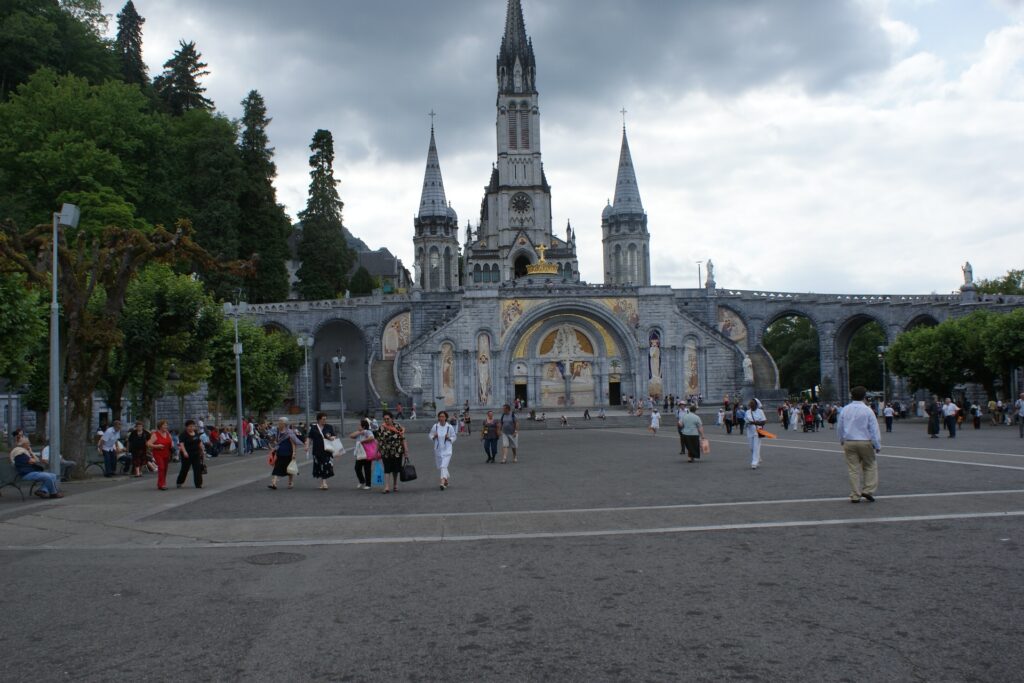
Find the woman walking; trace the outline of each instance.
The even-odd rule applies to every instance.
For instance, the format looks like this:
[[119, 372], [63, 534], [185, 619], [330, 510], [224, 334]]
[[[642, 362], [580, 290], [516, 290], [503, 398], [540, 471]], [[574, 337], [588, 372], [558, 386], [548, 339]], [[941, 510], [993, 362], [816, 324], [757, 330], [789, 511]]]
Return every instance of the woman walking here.
[[758, 429], [763, 427], [767, 424], [767, 419], [762, 409], [761, 402], [755, 398], [750, 400], [744, 419], [745, 421], [745, 431], [750, 445], [751, 453], [751, 469], [757, 469], [761, 461], [760, 451], [761, 445], [761, 438], [758, 433]]
[[497, 453], [499, 434], [499, 423], [494, 417], [493, 410], [488, 410], [483, 425], [481, 438], [487, 458], [485, 462], [494, 464]]
[[403, 466], [403, 462], [407, 455], [407, 446], [403, 427], [395, 422], [392, 414], [388, 411], [384, 411], [382, 416], [383, 422], [376, 436], [384, 470], [384, 494], [388, 494], [392, 489], [397, 493], [399, 476]]
[[160, 420], [157, 424], [157, 430], [151, 433], [146, 445], [151, 451], [157, 466], [158, 477], [157, 484], [158, 490], [166, 490], [166, 478], [172, 452], [172, 440], [167, 420]]
[[656, 407], [652, 407], [649, 429], [653, 436], [657, 436], [657, 432], [660, 427], [661, 416], [659, 411]]
[[683, 413], [678, 423], [681, 438], [688, 456], [687, 462], [693, 462], [700, 459], [701, 455], [700, 441], [704, 438], [703, 426], [701, 418], [697, 414], [697, 405], [690, 405], [689, 410]]
[[449, 486], [449, 473], [448, 468], [452, 455], [452, 445], [457, 438], [456, 430], [448, 421], [448, 415], [446, 411], [439, 411], [437, 423], [432, 427], [429, 435], [433, 443], [436, 465], [439, 471], [440, 481], [440, 488], [443, 492]]
[[150, 433], [145, 431], [142, 420], [137, 420], [134, 425], [134, 429], [129, 434], [127, 440], [127, 449], [131, 458], [132, 475], [135, 479], [141, 477], [141, 469], [148, 464], [147, 454], [148, 442], [150, 437]]
[[370, 422], [367, 418], [363, 418], [360, 423], [360, 429], [353, 432], [348, 436], [357, 440], [355, 465], [354, 469], [358, 480], [357, 489], [370, 490], [372, 486], [372, 461], [368, 456], [367, 449], [376, 448], [377, 444], [373, 433], [370, 428]]
[[203, 488], [203, 474], [202, 469], [204, 464], [205, 452], [201, 439], [196, 430], [195, 420], [186, 420], [185, 426], [186, 432], [179, 438], [179, 451], [181, 466], [176, 482], [177, 488], [181, 488], [186, 481], [190, 468], [193, 474], [193, 480], [196, 488]]
[[313, 478], [321, 480], [320, 490], [328, 490], [327, 479], [334, 477], [333, 458], [333, 452], [327, 450], [327, 443], [336, 439], [332, 425], [327, 424], [327, 417], [325, 413], [321, 412], [317, 414], [315, 423], [310, 427], [305, 445], [305, 450], [308, 455], [312, 451], [313, 463]]
[[271, 451], [274, 455], [274, 465], [270, 484], [268, 488], [276, 490], [279, 477], [288, 476], [288, 489], [294, 488], [294, 475], [288, 473], [288, 467], [294, 457], [297, 447], [304, 446], [290, 426], [286, 417], [281, 417], [278, 421], [276, 439], [276, 444]]

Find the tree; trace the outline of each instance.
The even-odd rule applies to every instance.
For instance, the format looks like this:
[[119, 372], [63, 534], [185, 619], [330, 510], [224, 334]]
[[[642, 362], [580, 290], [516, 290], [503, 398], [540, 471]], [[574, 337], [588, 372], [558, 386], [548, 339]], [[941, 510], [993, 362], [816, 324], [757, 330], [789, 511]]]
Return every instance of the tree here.
[[365, 296], [370, 295], [377, 286], [376, 280], [373, 278], [365, 267], [361, 266], [355, 271], [348, 286], [352, 296]]
[[[66, 421], [62, 429], [63, 441], [72, 457], [84, 465], [84, 448], [91, 442], [92, 398], [106, 372], [109, 355], [123, 340], [119, 325], [129, 284], [140, 269], [152, 262], [175, 262], [185, 259], [192, 259], [210, 264], [211, 260], [190, 238], [191, 226], [183, 220], [173, 234], [159, 226], [150, 230], [109, 227], [96, 234], [82, 228], [61, 230], [58, 239], [58, 281], [64, 320], [63, 343], [67, 402]], [[41, 224], [23, 233], [9, 220], [3, 223], [0, 238], [0, 258], [27, 277], [28, 283], [45, 289], [50, 283], [49, 255], [51, 248], [51, 224]], [[57, 199], [74, 200], [70, 194]]]
[[1024, 308], [1017, 308], [1011, 312], [994, 316], [984, 337], [984, 355], [985, 361], [1002, 381], [1004, 387], [1011, 387], [1010, 373], [1013, 368], [1024, 367]]
[[276, 176], [276, 168], [266, 129], [270, 122], [263, 97], [255, 90], [251, 90], [243, 101], [242, 131], [239, 146], [242, 161], [243, 187], [239, 200], [241, 225], [245, 226], [239, 237], [239, 256], [256, 260], [254, 276], [248, 283], [248, 301], [258, 303], [285, 300], [289, 295], [290, 284], [286, 261], [290, 258], [288, 239], [291, 229], [290, 221], [282, 206], [277, 203], [273, 181]]
[[874, 391], [879, 391], [883, 390], [882, 371], [882, 363], [879, 357], [878, 347], [886, 344], [886, 338], [885, 331], [879, 323], [873, 321], [860, 328], [851, 338], [848, 353], [849, 383], [850, 387], [862, 386]]
[[200, 61], [202, 56], [198, 51], [194, 42], [187, 42], [179, 41], [180, 47], [168, 61], [163, 64], [164, 72], [154, 80], [154, 89], [172, 115], [179, 116], [193, 109], [213, 110], [215, 105], [202, 94], [207, 90], [198, 83], [201, 77], [209, 75], [208, 64]]
[[976, 283], [976, 287], [979, 292], [989, 294], [1018, 295], [1024, 295], [1024, 269], [1010, 269], [1004, 277], [993, 279], [984, 279], [980, 280]]
[[154, 264], [142, 270], [129, 284], [119, 325], [123, 342], [110, 353], [107, 370], [100, 387], [114, 415], [120, 414], [124, 391], [129, 388], [135, 401], [137, 415], [150, 416], [154, 400], [166, 392], [166, 377], [172, 364], [183, 380], [179, 386], [197, 387], [210, 376], [208, 340], [216, 334], [224, 320], [221, 310], [199, 282], [187, 275], [177, 274], [166, 264]]
[[25, 276], [16, 274], [0, 274], [0, 378], [8, 381], [9, 385], [18, 385], [28, 380], [32, 374], [34, 361], [33, 354], [37, 349], [40, 339], [47, 339], [47, 306], [41, 291], [27, 287]]
[[299, 215], [302, 225], [302, 235], [299, 254], [302, 264], [298, 272], [298, 289], [303, 299], [310, 300], [334, 298], [345, 289], [346, 283], [345, 275], [351, 267], [354, 257], [345, 243], [342, 216], [343, 205], [337, 191], [338, 181], [334, 178], [333, 165], [334, 158], [333, 137], [329, 131], [321, 129], [315, 132], [310, 148], [313, 152], [310, 158], [311, 180], [306, 208]]
[[145, 19], [139, 15], [132, 0], [128, 0], [117, 17], [118, 29], [114, 45], [120, 63], [122, 78], [127, 84], [144, 85], [148, 84], [148, 74], [142, 55], [142, 29]]
[[817, 386], [820, 381], [820, 366], [819, 343], [817, 331], [809, 319], [802, 316], [787, 316], [772, 323], [765, 332], [762, 343], [772, 356], [779, 370], [780, 384], [794, 394]]
[[[280, 332], [268, 331], [243, 318], [238, 322], [239, 338], [244, 351], [240, 362], [243, 398], [243, 402], [247, 413], [255, 413], [262, 417], [268, 412], [280, 408], [289, 391], [292, 376], [302, 367], [303, 354], [293, 338]], [[235, 370], [233, 350], [234, 338], [233, 322], [224, 321], [219, 332], [210, 342], [212, 372], [209, 387], [211, 397], [227, 405], [235, 405]]]
[[888, 351], [888, 362], [893, 374], [905, 377], [908, 381], [911, 391], [926, 389], [936, 394], [946, 396], [950, 395], [954, 386], [963, 381], [963, 365], [958, 355], [958, 334], [951, 325], [941, 324], [933, 327], [917, 327], [898, 336]]
[[26, 82], [39, 68], [49, 68], [63, 74], [73, 74], [87, 78], [92, 83], [99, 83], [118, 74], [114, 56], [101, 37], [105, 27], [105, 20], [99, 0], [4, 0], [0, 5], [0, 102], [4, 99], [19, 85]]

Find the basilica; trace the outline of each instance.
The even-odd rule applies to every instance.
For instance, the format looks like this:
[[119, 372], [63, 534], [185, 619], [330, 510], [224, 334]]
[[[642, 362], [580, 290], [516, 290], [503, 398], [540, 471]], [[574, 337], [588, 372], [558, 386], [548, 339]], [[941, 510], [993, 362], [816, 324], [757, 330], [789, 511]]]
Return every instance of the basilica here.
[[[287, 302], [251, 306], [251, 315], [264, 326], [313, 340], [306, 369], [295, 378], [292, 404], [328, 411], [344, 408], [355, 413], [401, 402], [421, 408], [495, 407], [518, 398], [539, 410], [573, 410], [622, 404], [628, 397], [703, 396], [718, 401], [724, 394], [770, 396], [779, 390], [777, 366], [760, 342], [766, 328], [784, 315], [801, 315], [810, 318], [820, 336], [821, 390], [825, 398], [847, 395], [847, 351], [852, 335], [867, 322], [880, 322], [890, 341], [908, 327], [936, 322], [978, 303], [971, 287], [951, 296], [858, 296], [719, 290], [710, 260], [703, 288], [676, 289], [651, 283], [648, 223], [624, 126], [613, 198], [600, 212], [604, 283], [591, 285], [580, 280], [573, 226], [556, 236], [552, 220], [552, 193], [543, 165], [538, 66], [519, 0], [510, 0], [495, 63], [497, 157], [487, 179], [477, 224], [460, 229], [458, 215], [446, 199], [439, 150], [431, 127], [421, 198], [413, 227], [414, 273], [409, 287], [382, 289], [369, 298]], [[585, 234], [596, 234], [597, 224], [584, 226]]]

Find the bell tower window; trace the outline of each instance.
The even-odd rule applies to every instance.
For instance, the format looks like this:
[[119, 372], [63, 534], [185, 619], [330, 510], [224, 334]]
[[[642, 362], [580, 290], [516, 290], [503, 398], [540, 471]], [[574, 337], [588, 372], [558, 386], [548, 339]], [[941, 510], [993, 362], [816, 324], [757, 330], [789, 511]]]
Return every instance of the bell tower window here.
[[508, 126], [508, 137], [509, 149], [518, 149], [518, 138], [517, 134], [518, 122], [518, 113], [514, 105], [510, 105], [507, 116]]
[[520, 124], [519, 122], [520, 136], [520, 148], [525, 149], [530, 149], [530, 113], [529, 108], [525, 106], [519, 110]]

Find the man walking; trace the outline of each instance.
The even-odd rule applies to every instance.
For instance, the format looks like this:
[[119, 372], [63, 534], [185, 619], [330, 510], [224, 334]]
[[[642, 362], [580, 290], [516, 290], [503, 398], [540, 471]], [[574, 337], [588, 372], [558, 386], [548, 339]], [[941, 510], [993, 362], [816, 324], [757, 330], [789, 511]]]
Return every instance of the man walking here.
[[883, 410], [883, 415], [885, 420], [886, 430], [887, 433], [891, 433], [895, 414], [895, 411], [891, 404], [886, 404]]
[[955, 438], [957, 426], [957, 414], [960, 408], [947, 397], [944, 401], [942, 408], [942, 414], [948, 434], [947, 435], [948, 438]]
[[104, 460], [104, 477], [110, 478], [116, 474], [117, 460], [117, 443], [120, 438], [121, 420], [115, 419], [111, 425], [102, 434], [98, 440], [97, 445], [102, 453]]
[[506, 403], [503, 407], [503, 412], [500, 418], [500, 426], [502, 445], [502, 458], [501, 465], [507, 462], [508, 451], [512, 450], [512, 462], [516, 464], [517, 460], [518, 421], [516, 416], [511, 410], [510, 404]]
[[1024, 392], [1021, 392], [1018, 399], [1013, 406], [1015, 406], [1016, 418], [1018, 422], [1019, 432], [1020, 438], [1024, 438]]
[[850, 503], [859, 503], [861, 498], [874, 503], [874, 496], [878, 483], [878, 474], [876, 456], [880, 451], [881, 445], [880, 433], [876, 416], [864, 402], [867, 391], [862, 385], [851, 389], [852, 402], [841, 410], [837, 423], [837, 431], [847, 464], [850, 487]]

